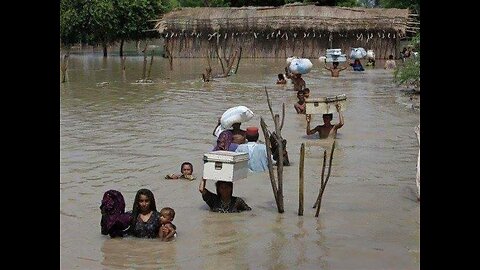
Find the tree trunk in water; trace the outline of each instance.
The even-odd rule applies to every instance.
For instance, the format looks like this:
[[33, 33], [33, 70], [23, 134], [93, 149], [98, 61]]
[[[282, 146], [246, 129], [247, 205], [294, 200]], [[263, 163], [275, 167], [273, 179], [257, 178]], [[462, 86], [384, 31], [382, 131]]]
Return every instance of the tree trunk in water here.
[[101, 45], [103, 46], [103, 57], [107, 57], [108, 56], [107, 53], [107, 45], [105, 44]]
[[152, 79], [150, 77], [153, 61], [154, 57], [154, 52], [152, 49], [151, 59], [147, 75], [147, 76], [148, 79]]
[[68, 62], [70, 49], [67, 49], [67, 51], [64, 57], [61, 69], [62, 71], [62, 78], [61, 82], [64, 83], [66, 80], [66, 73], [68, 66]]
[[120, 43], [120, 53], [119, 51], [120, 57], [123, 57], [123, 52], [124, 40], [122, 39]]

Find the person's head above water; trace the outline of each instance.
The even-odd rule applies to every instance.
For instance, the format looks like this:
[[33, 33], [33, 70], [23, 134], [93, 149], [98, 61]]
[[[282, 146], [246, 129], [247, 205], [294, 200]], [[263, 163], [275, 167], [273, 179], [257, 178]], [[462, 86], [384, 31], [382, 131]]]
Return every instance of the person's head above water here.
[[165, 224], [170, 222], [174, 220], [175, 215], [175, 211], [173, 208], [169, 207], [165, 207], [160, 210], [160, 220], [162, 224]]
[[334, 68], [337, 68], [339, 64], [339, 62], [334, 62], [332, 63]]
[[256, 142], [258, 140], [259, 136], [258, 128], [256, 127], [248, 127], [246, 131], [246, 139], [250, 142]]
[[223, 199], [228, 199], [232, 197], [233, 191], [233, 182], [222, 181], [218, 181], [215, 183], [216, 187], [217, 195], [218, 195]]
[[284, 75], [282, 74], [278, 74], [278, 79], [280, 80], [284, 80]]
[[322, 118], [323, 117], [324, 124], [325, 123], [330, 123], [333, 118], [333, 114], [329, 113], [331, 114], [323, 114]]
[[308, 98], [310, 94], [310, 89], [309, 88], [305, 88], [304, 90], [303, 88], [303, 92], [304, 98]]
[[184, 175], [192, 175], [193, 173], [193, 165], [189, 162], [184, 162], [183, 164], [182, 162], [181, 169], [181, 173]]
[[138, 190], [135, 197], [132, 211], [134, 215], [138, 215], [139, 213], [143, 213], [147, 214], [151, 211], [156, 211], [156, 204], [154, 196], [152, 192], [148, 189], [141, 189], [139, 190]]
[[389, 56], [389, 60], [393, 60], [393, 55], [390, 54]]
[[234, 123], [233, 125], [232, 123], [232, 127], [235, 131], [236, 130], [240, 129], [241, 123]]

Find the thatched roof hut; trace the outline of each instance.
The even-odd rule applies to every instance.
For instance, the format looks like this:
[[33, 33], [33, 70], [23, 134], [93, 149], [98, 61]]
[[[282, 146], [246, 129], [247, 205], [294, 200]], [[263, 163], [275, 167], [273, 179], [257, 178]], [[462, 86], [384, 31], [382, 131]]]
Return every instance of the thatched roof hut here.
[[317, 57], [328, 48], [342, 48], [344, 52], [348, 53], [351, 47], [363, 47], [367, 49], [374, 49], [378, 58], [387, 58], [389, 54], [396, 54], [399, 40], [416, 27], [411, 27], [412, 19], [408, 9], [355, 8], [320, 6], [299, 4], [276, 7], [251, 7], [229, 8], [212, 7], [194, 8], [183, 8], [165, 14], [157, 23], [155, 27], [166, 39], [166, 43], [173, 55], [179, 57], [205, 57], [208, 49], [216, 48], [227, 49], [232, 46], [242, 46], [244, 51], [244, 57], [286, 57], [292, 55], [307, 57]]

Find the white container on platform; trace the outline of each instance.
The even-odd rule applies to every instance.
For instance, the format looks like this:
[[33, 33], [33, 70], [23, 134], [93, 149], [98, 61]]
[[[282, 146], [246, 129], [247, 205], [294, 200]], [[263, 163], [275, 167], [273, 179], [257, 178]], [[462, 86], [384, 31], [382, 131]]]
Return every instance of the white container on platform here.
[[339, 95], [330, 97], [316, 98], [318, 99], [310, 98], [305, 100], [306, 106], [306, 114], [328, 114], [337, 112], [336, 105], [339, 102], [341, 106], [341, 111], [345, 111], [346, 107], [346, 94]]
[[327, 57], [329, 55], [333, 55], [338, 56], [342, 55], [341, 50], [342, 49], [327, 49], [326, 52]]
[[248, 159], [249, 161], [248, 153], [239, 153], [228, 151], [212, 151], [214, 152], [205, 153], [203, 158], [204, 162], [204, 166], [203, 177], [208, 180], [221, 181], [233, 182], [242, 179], [247, 178], [248, 172]]
[[326, 61], [327, 63], [340, 62], [346, 62], [347, 60], [346, 55], [344, 54], [342, 55], [327, 55], [326, 57]]

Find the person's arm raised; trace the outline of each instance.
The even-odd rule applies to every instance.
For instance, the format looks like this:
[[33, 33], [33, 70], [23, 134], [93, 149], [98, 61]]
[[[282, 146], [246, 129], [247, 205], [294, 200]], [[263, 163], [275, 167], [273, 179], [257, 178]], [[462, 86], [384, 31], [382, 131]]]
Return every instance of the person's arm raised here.
[[315, 128], [311, 130], [310, 131], [310, 127], [311, 115], [310, 114], [306, 114], [306, 119], [307, 123], [306, 130], [306, 134], [309, 135], [313, 134], [317, 131], [316, 130]]
[[217, 124], [213, 130], [212, 135], [216, 137], [216, 134], [215, 133], [217, 129], [221, 124], [221, 119], [219, 116]]
[[343, 115], [341, 111], [341, 107], [340, 103], [337, 103], [336, 105], [337, 111], [339, 115], [339, 123], [335, 125], [336, 130], [337, 129], [341, 128], [344, 124], [344, 119]]

